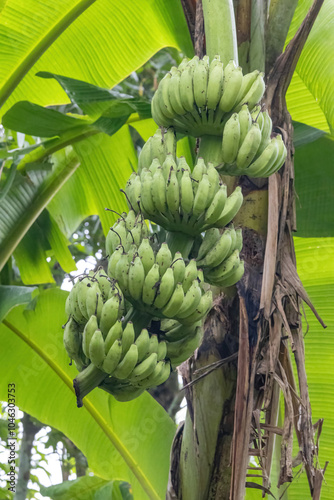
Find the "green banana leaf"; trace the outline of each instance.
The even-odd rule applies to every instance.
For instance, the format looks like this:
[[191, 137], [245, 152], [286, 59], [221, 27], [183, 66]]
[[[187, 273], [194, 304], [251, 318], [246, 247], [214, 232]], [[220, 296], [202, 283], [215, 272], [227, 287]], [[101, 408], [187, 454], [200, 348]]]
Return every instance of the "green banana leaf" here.
[[11, 309], [17, 305], [22, 304], [29, 303], [32, 299], [32, 293], [35, 289], [35, 287], [11, 286], [0, 285], [0, 322], [8, 314]]
[[[287, 96], [288, 107], [293, 119], [323, 130], [328, 131], [328, 126], [333, 133], [334, 125], [333, 89], [334, 83], [334, 70], [332, 60], [332, 56], [334, 49], [334, 32], [333, 28], [334, 16], [334, 0], [325, 0], [323, 4], [302, 52], [296, 68], [295, 74], [291, 83]], [[313, 3], [313, 0], [300, 0], [295, 11], [290, 27], [286, 43], [291, 40]], [[324, 118], [328, 121], [327, 127]]]
[[71, 481], [66, 481], [60, 484], [48, 487], [41, 486], [41, 493], [44, 497], [48, 497], [54, 500], [111, 500], [133, 500], [133, 497], [130, 491], [129, 484], [124, 482], [104, 480], [96, 476], [83, 476]]
[[3, 108], [4, 113], [17, 101], [26, 100], [42, 105], [54, 105], [68, 102], [68, 98], [63, 90], [57, 83], [39, 78], [34, 75], [40, 71], [47, 71], [111, 88], [147, 61], [154, 53], [166, 46], [176, 47], [191, 56], [193, 51], [181, 4], [178, 0], [157, 0], [153, 2], [149, 0], [120, 2], [116, 0], [100, 0], [96, 3], [92, 0], [60, 0], [55, 4], [37, 0], [8, 0], [2, 9], [0, 21], [0, 46], [7, 48], [0, 60], [0, 103], [7, 101]]
[[16, 403], [20, 409], [29, 413], [45, 424], [53, 426], [63, 432], [80, 448], [87, 458], [91, 470], [101, 478], [109, 481], [118, 479], [130, 483], [135, 500], [158, 499], [164, 498], [168, 476], [170, 447], [175, 430], [175, 425], [160, 405], [146, 392], [138, 398], [128, 403], [119, 403], [110, 395], [99, 389], [95, 390], [85, 398], [83, 408], [77, 409], [72, 383], [77, 372], [74, 366], [69, 366], [69, 360], [63, 347], [61, 326], [66, 320], [64, 309], [67, 293], [58, 289], [48, 289], [35, 298], [34, 306], [27, 309], [23, 306], [18, 306], [11, 310], [0, 327], [1, 350], [0, 357], [0, 374], [3, 382], [0, 388], [0, 400], [7, 400], [7, 383], [16, 383]]

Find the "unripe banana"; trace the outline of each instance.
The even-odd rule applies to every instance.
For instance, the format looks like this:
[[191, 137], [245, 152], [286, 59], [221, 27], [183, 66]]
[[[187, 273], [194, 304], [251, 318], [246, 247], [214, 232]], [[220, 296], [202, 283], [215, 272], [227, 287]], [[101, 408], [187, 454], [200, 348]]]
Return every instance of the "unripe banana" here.
[[227, 189], [226, 185], [222, 185], [214, 197], [210, 206], [207, 210], [205, 216], [204, 223], [205, 221], [205, 226], [209, 226], [214, 224], [218, 219], [224, 209], [227, 199]]
[[271, 175], [281, 168], [285, 161], [287, 156], [287, 150], [283, 141], [281, 135], [277, 135], [275, 138], [277, 142], [279, 151], [278, 154], [277, 158], [273, 165], [272, 165], [267, 173], [268, 176]]
[[187, 112], [182, 105], [181, 101], [180, 92], [180, 82], [181, 72], [174, 67], [171, 70], [171, 74], [172, 76], [170, 80], [168, 89], [169, 93], [169, 99], [173, 110], [176, 115], [183, 115]]
[[279, 150], [277, 142], [274, 137], [270, 142], [261, 155], [245, 170], [245, 174], [251, 177], [255, 176], [256, 177], [266, 176], [267, 171], [273, 166], [278, 156], [278, 152]]
[[150, 342], [149, 346], [148, 355], [149, 355], [152, 353], [158, 353], [158, 344], [159, 346], [158, 336], [155, 334], [154, 334], [150, 336]]
[[223, 261], [213, 269], [210, 269], [206, 274], [206, 278], [208, 282], [214, 284], [219, 282], [222, 278], [228, 278], [240, 264], [239, 250], [235, 249], [232, 253], [227, 259]]
[[138, 249], [138, 255], [141, 259], [144, 268], [145, 274], [146, 275], [149, 271], [153, 265], [155, 261], [154, 253], [148, 238], [144, 238], [141, 243]]
[[222, 148], [222, 157], [224, 162], [229, 164], [234, 163], [237, 157], [240, 138], [240, 131], [239, 118], [237, 113], [234, 113], [231, 117], [226, 123], [223, 131]]
[[113, 376], [119, 379], [125, 379], [129, 377], [136, 365], [138, 360], [138, 349], [136, 344], [132, 344], [122, 360], [118, 365], [114, 372], [113, 371]]
[[115, 277], [121, 289], [124, 294], [128, 294], [128, 285], [129, 281], [128, 277], [129, 273], [130, 263], [128, 259], [128, 255], [127, 253], [123, 253], [120, 258], [116, 265], [115, 270]]
[[239, 253], [242, 250], [243, 244], [242, 229], [240, 228], [239, 227], [236, 231], [236, 236], [235, 249], [239, 250]]
[[190, 357], [198, 347], [201, 341], [203, 335], [203, 331], [201, 326], [195, 328], [192, 332], [182, 339], [171, 343], [169, 341], [167, 344], [167, 357], [170, 359], [173, 366], [180, 364]]
[[167, 317], [167, 318], [171, 318], [176, 316], [182, 305], [184, 298], [184, 294], [183, 290], [182, 283], [178, 283], [171, 297], [165, 306], [162, 310], [163, 315]]
[[106, 301], [108, 298], [111, 286], [111, 284], [110, 280], [106, 274], [102, 267], [100, 267], [95, 275], [95, 277], [97, 280], [102, 296], [103, 301]]
[[262, 136], [261, 137], [261, 132], [257, 123], [253, 123], [242, 144], [238, 152], [237, 158], [236, 160], [237, 168], [241, 169], [245, 169], [250, 165], [256, 154], [260, 145]]
[[122, 354], [122, 344], [121, 340], [115, 340], [111, 347], [109, 349], [104, 359], [102, 366], [102, 370], [111, 376], [119, 364]]
[[216, 109], [220, 101], [223, 89], [223, 66], [220, 61], [219, 56], [215, 56], [210, 64], [209, 73], [208, 85], [207, 92], [207, 108], [212, 110]]
[[237, 267], [235, 269], [229, 276], [224, 278], [224, 277], [220, 280], [219, 281], [218, 285], [222, 287], [228, 287], [233, 285], [237, 283], [242, 277], [244, 273], [244, 261], [241, 261]]
[[193, 313], [201, 300], [202, 292], [197, 279], [194, 279], [189, 289], [186, 294], [182, 305], [176, 316], [178, 320], [186, 317]]
[[[176, 151], [177, 143], [175, 130], [173, 127], [169, 127], [168, 129], [163, 135], [164, 153], [165, 157], [170, 154], [171, 154], [174, 159], [176, 158]], [[161, 164], [164, 160], [164, 158], [161, 162]]]
[[138, 364], [133, 370], [130, 376], [129, 377], [130, 383], [135, 384], [140, 381], [150, 376], [153, 372], [157, 364], [157, 353], [152, 353], [145, 359]]
[[208, 198], [209, 192], [211, 185], [208, 178], [208, 174], [203, 174], [201, 181], [199, 182], [193, 205], [193, 215], [196, 216], [202, 214], [210, 203], [210, 199], [208, 204]]
[[176, 171], [172, 167], [167, 181], [166, 194], [166, 199], [169, 212], [174, 216], [174, 217], [178, 215], [179, 211], [180, 201], [180, 197], [179, 186], [176, 175]]
[[[137, 212], [137, 208], [136, 201], [134, 195], [134, 181], [137, 176], [137, 175], [134, 171], [130, 176], [126, 184], [125, 191], [127, 202], [129, 209], [134, 210]], [[107, 249], [107, 255], [108, 253], [108, 247]]]
[[90, 287], [88, 288], [86, 296], [86, 304], [87, 312], [88, 316], [96, 315], [99, 323], [103, 306], [102, 295], [97, 282], [92, 282]]
[[165, 332], [164, 335], [167, 341], [171, 343], [180, 340], [185, 339], [185, 338], [193, 335], [195, 331], [196, 327], [200, 325], [200, 322], [189, 325], [184, 325], [178, 322], [176, 322], [176, 326], [173, 328]]
[[128, 230], [132, 230], [135, 225], [137, 216], [134, 210], [129, 210], [128, 214], [126, 215], [125, 220], [126, 229]]
[[251, 127], [252, 123], [252, 117], [250, 113], [247, 105], [243, 105], [240, 110], [238, 114], [240, 127], [240, 132], [239, 149], [242, 144], [243, 144], [244, 140], [248, 133]]
[[[78, 293], [79, 287], [77, 282], [73, 287], [70, 293], [70, 301], [71, 309], [70, 313], [78, 324], [82, 325], [86, 323], [87, 319], [81, 312], [79, 305], [78, 297]], [[86, 312], [86, 316], [89, 317], [88, 312]]]
[[[252, 86], [256, 81], [260, 73], [258, 70], [254, 70], [254, 71], [245, 75], [243, 75], [241, 86], [236, 100], [235, 105], [242, 105], [248, 102], [245, 98]], [[250, 106], [249, 109], [251, 110]]]
[[196, 322], [200, 320], [207, 315], [210, 310], [212, 306], [212, 294], [211, 290], [209, 290], [203, 295], [202, 296], [200, 302], [197, 307], [195, 311], [191, 315], [186, 318], [182, 319], [180, 319], [180, 323], [182, 323], [186, 325], [189, 325]]
[[158, 88], [154, 95], [152, 99], [151, 104], [152, 117], [156, 124], [160, 126], [168, 127], [172, 125], [173, 121], [169, 118], [167, 118], [163, 112], [164, 106], [162, 101], [162, 97], [160, 88], [158, 86]]
[[197, 279], [198, 271], [196, 261], [195, 259], [192, 259], [186, 267], [185, 272], [185, 276], [182, 284], [184, 292], [186, 294], [192, 284], [193, 280]]
[[122, 322], [119, 320], [115, 322], [115, 323], [110, 329], [105, 339], [105, 353], [107, 354], [109, 350], [116, 340], [120, 340], [122, 338], [123, 332]]
[[171, 265], [172, 263], [172, 255], [170, 251], [167, 243], [162, 243], [162, 244], [159, 250], [156, 255], [156, 263], [157, 265], [158, 263], [160, 276], [162, 276]]
[[89, 357], [92, 363], [98, 368], [102, 368], [103, 362], [105, 358], [105, 353], [104, 340], [102, 334], [102, 333], [98, 328], [94, 333], [90, 341], [89, 348]]
[[122, 357], [126, 355], [126, 354], [130, 348], [130, 346], [134, 343], [135, 339], [135, 333], [133, 323], [129, 320], [123, 331], [122, 338]]
[[202, 58], [194, 68], [193, 82], [194, 94], [195, 102], [198, 108], [202, 108], [206, 105], [207, 97], [208, 73], [208, 65]]
[[137, 173], [140, 174], [142, 170], [142, 169], [146, 168], [150, 168], [149, 167], [152, 161], [152, 154], [151, 147], [152, 137], [150, 137], [144, 145], [139, 155], [138, 162], [138, 166]]
[[137, 383], [140, 387], [146, 389], [157, 386], [163, 383], [167, 380], [169, 376], [171, 371], [171, 367], [169, 362], [163, 361], [159, 361], [156, 366], [154, 370], [150, 376]]
[[180, 188], [181, 194], [181, 201], [180, 201], [183, 214], [187, 215], [190, 214], [193, 205], [194, 197], [191, 178], [189, 173], [188, 171], [184, 171], [181, 180], [181, 184]]
[[101, 316], [99, 323], [100, 329], [104, 337], [106, 337], [110, 329], [121, 316], [120, 311], [120, 299], [116, 294], [114, 296], [107, 300], [102, 307]]
[[111, 279], [115, 277], [115, 269], [118, 262], [124, 251], [123, 247], [119, 245], [110, 257], [108, 263], [108, 275]]
[[174, 280], [173, 270], [170, 266], [163, 275], [160, 282], [157, 295], [154, 302], [154, 306], [160, 309], [164, 307], [167, 303], [171, 297], [173, 293], [175, 285]]
[[227, 199], [224, 209], [221, 214], [219, 218], [215, 223], [215, 227], [223, 227], [230, 223], [235, 216], [239, 210], [243, 202], [243, 197], [241, 188], [242, 187], [238, 186], [233, 192]]
[[194, 96], [193, 83], [193, 66], [188, 63], [185, 67], [181, 73], [180, 80], [180, 98], [183, 108], [189, 112], [193, 110], [195, 102]]
[[177, 283], [182, 283], [184, 279], [185, 275], [185, 268], [186, 268], [184, 260], [181, 253], [180, 252], [176, 252], [172, 263], [171, 266], [173, 270], [174, 276], [174, 282]]
[[220, 178], [219, 174], [217, 170], [212, 163], [208, 163], [207, 170], [208, 179], [210, 183], [210, 186], [208, 196], [208, 205], [206, 206], [210, 206], [212, 202], [214, 197], [218, 191], [220, 187]]
[[87, 311], [86, 304], [86, 300], [88, 288], [88, 283], [90, 287], [90, 281], [91, 280], [86, 277], [81, 280], [78, 281], [76, 285], [77, 289], [77, 298], [78, 306], [83, 317], [85, 317], [87, 321], [89, 318]]
[[206, 231], [204, 237], [198, 251], [197, 261], [201, 261], [214, 246], [217, 243], [221, 236], [218, 228], [211, 228]]
[[198, 261], [199, 266], [211, 267], [215, 267], [219, 265], [228, 256], [232, 246], [231, 229], [225, 229], [224, 233], [220, 237], [213, 247], [208, 252], [202, 260]]
[[152, 191], [152, 196], [155, 207], [158, 212], [164, 213], [167, 209], [166, 202], [166, 185], [164, 176], [161, 167], [156, 170], [153, 176]]
[[238, 95], [242, 84], [243, 78], [241, 67], [237, 67], [234, 61], [230, 61], [225, 68], [224, 72], [223, 85], [223, 93], [219, 103], [219, 109], [224, 112], [228, 112], [232, 110], [237, 100]]
[[272, 122], [270, 117], [267, 111], [265, 111], [261, 114], [263, 118], [263, 127], [261, 131], [261, 141], [260, 145], [258, 149], [257, 156], [260, 156], [269, 143], [270, 141], [272, 130]]
[[63, 342], [67, 353], [70, 358], [75, 359], [78, 357], [80, 351], [81, 345], [81, 337], [79, 329], [79, 326], [72, 317], [71, 317], [65, 326], [63, 338]]
[[159, 361], [164, 360], [167, 354], [167, 345], [165, 341], [162, 340], [160, 341], [159, 342], [157, 356], [157, 361]]
[[130, 265], [128, 279], [128, 286], [129, 292], [131, 296], [134, 300], [138, 300], [141, 298], [145, 276], [145, 271], [140, 257], [136, 257], [131, 263]]
[[107, 255], [111, 256], [115, 250], [119, 245], [125, 245], [126, 241], [127, 234], [126, 225], [125, 221], [122, 219], [116, 223], [110, 230], [107, 235], [106, 240], [106, 251]]
[[153, 177], [151, 172], [147, 169], [143, 169], [141, 175], [142, 182], [141, 197], [141, 207], [146, 216], [154, 215], [155, 211], [155, 207], [152, 196], [152, 191]]
[[65, 305], [65, 312], [67, 316], [70, 316], [72, 312], [71, 295], [70, 293], [69, 293], [66, 300]]
[[152, 267], [146, 276], [144, 282], [142, 295], [142, 299], [144, 303], [148, 305], [152, 305], [157, 293], [157, 289], [160, 279], [159, 266], [156, 262]]
[[150, 343], [150, 338], [147, 329], [143, 329], [136, 340], [135, 343], [137, 345], [138, 351], [138, 362], [141, 362], [146, 356], [148, 352]]
[[[241, 104], [240, 102], [240, 106], [244, 103], [248, 103], [248, 106], [250, 110], [258, 103], [259, 103], [262, 98], [265, 91], [265, 85], [263, 77], [265, 75], [262, 73], [260, 73], [255, 81], [247, 93], [243, 98]], [[239, 106], [237, 106], [236, 109], [237, 111]]]
[[171, 74], [168, 72], [159, 83], [160, 99], [162, 98], [163, 106], [163, 111], [164, 115], [168, 118], [174, 118], [175, 114], [170, 102], [169, 95], [169, 85], [171, 77]]
[[203, 174], [206, 174], [207, 172], [206, 166], [204, 161], [202, 157], [199, 157], [191, 174], [191, 178], [195, 181], [197, 181], [194, 185], [193, 189], [195, 195], [197, 190], [199, 182], [201, 181]]

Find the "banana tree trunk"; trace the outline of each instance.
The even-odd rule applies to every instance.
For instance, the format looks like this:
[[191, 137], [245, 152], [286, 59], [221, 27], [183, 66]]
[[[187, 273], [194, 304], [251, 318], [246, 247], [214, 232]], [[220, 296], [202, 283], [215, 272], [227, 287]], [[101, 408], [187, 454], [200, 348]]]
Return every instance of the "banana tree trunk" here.
[[[266, 92], [264, 102], [273, 122], [273, 130], [282, 134], [288, 153], [287, 160], [279, 172], [266, 179], [239, 178], [236, 182], [242, 186], [245, 202], [234, 223], [243, 227], [245, 275], [229, 296], [220, 294], [218, 288], [213, 308], [205, 323], [204, 341], [194, 356], [179, 368], [184, 381], [187, 410], [185, 421], [180, 426], [173, 442], [167, 499], [192, 500], [241, 500], [245, 498], [246, 487], [256, 487], [267, 493], [270, 486], [270, 473], [276, 433], [281, 435], [281, 451], [279, 485], [292, 481], [292, 442], [294, 426], [310, 486], [310, 498], [319, 498], [322, 473], [316, 466], [314, 435], [305, 369], [303, 341], [298, 303], [303, 299], [317, 315], [297, 275], [292, 233], [296, 230], [294, 197], [293, 142], [293, 129], [291, 119], [286, 107], [285, 95], [302, 49], [324, 0], [316, 0], [296, 35], [282, 54], [284, 42], [297, 1], [285, 0], [271, 1], [269, 9], [267, 1], [237, 0], [231, 12], [232, 0], [203, 0], [203, 7], [206, 44], [211, 56], [226, 50], [227, 60], [232, 52], [231, 43], [232, 31], [223, 29], [228, 10], [233, 18], [234, 13], [239, 47], [239, 63], [243, 66], [244, 72], [266, 68]], [[281, 390], [284, 397], [285, 407], [283, 427], [277, 428], [278, 403]], [[288, 347], [288, 340], [294, 354], [298, 377], [297, 385], [294, 379]], [[250, 456], [261, 457], [256, 471], [249, 469]], [[262, 486], [251, 483], [255, 472], [263, 479]], [[228, 41], [218, 39], [217, 22]], [[259, 417], [265, 409], [265, 423]], [[297, 426], [298, 418], [303, 423]]]

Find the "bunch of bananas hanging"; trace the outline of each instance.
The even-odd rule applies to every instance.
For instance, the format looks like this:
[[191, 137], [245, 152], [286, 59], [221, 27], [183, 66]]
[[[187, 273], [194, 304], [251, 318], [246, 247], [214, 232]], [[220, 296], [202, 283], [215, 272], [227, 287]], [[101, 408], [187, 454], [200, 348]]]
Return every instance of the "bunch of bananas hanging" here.
[[243, 199], [242, 193], [239, 186], [228, 198], [226, 185], [222, 183], [216, 168], [210, 162], [207, 167], [202, 158], [199, 158], [192, 172], [184, 157], [174, 159], [173, 154], [168, 154], [162, 165], [156, 157], [148, 168], [143, 168], [139, 174], [132, 173], [127, 183], [125, 190], [129, 205], [135, 211], [141, 212], [145, 217], [162, 226], [169, 231], [178, 231], [194, 236], [212, 227], [225, 227], [234, 217], [242, 205]]
[[209, 56], [204, 56], [202, 60], [195, 56], [190, 60], [185, 58], [178, 67], [172, 67], [161, 81], [152, 101], [152, 115], [155, 122], [160, 126], [168, 127], [173, 126], [176, 131], [196, 137], [207, 135], [222, 135], [224, 124], [230, 116], [232, 111], [238, 112], [243, 104], [247, 103], [250, 110], [261, 100], [265, 89], [263, 74], [256, 70], [244, 76], [241, 68], [236, 65], [234, 61], [230, 61], [224, 69], [219, 56], [215, 56], [210, 63]]
[[110, 261], [114, 264], [108, 267], [109, 276], [115, 278], [126, 299], [137, 309], [149, 314], [154, 317], [163, 318], [175, 318], [182, 324], [192, 324], [202, 319], [210, 310], [212, 303], [212, 295], [211, 291], [204, 292], [200, 284], [203, 280], [203, 274], [197, 267], [195, 258], [186, 264], [180, 252], [176, 252], [174, 258], [166, 242], [162, 243], [155, 254], [149, 238], [144, 238], [135, 253], [125, 252], [122, 246], [117, 247]]
[[288, 154], [281, 136], [278, 134], [272, 138], [272, 121], [267, 111], [262, 112], [259, 106], [251, 113], [247, 105], [243, 105], [240, 111], [233, 113], [224, 126], [222, 138], [222, 152], [221, 156], [224, 163], [218, 167], [221, 173], [237, 176], [244, 175], [255, 178], [260, 177], [268, 177], [278, 170], [283, 164]]
[[[143, 216], [141, 213], [137, 214], [134, 210], [130, 210], [128, 214], [124, 212], [110, 230], [107, 235], [106, 240], [106, 252], [109, 257], [112, 257], [115, 250], [120, 244], [123, 248], [125, 252], [132, 248], [137, 248], [140, 244], [143, 238], [148, 236], [149, 232]], [[138, 210], [138, 205], [136, 205], [136, 206]]]
[[240, 252], [242, 248], [242, 233], [241, 229], [234, 230], [233, 225], [224, 229], [222, 235], [217, 228], [210, 229], [206, 232], [198, 251], [197, 264], [203, 268], [204, 278], [205, 282], [214, 285], [222, 287], [228, 287], [238, 282], [242, 277], [244, 273], [244, 262], [240, 260]]

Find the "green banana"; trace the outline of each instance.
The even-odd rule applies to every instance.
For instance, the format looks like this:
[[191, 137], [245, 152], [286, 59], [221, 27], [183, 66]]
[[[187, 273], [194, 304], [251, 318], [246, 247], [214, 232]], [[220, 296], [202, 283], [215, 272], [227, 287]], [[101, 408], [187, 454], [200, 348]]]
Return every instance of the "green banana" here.
[[159, 346], [158, 336], [155, 334], [154, 334], [150, 336], [150, 342], [148, 351], [148, 355], [150, 355], [152, 353], [158, 353], [158, 344]]
[[143, 267], [144, 267], [145, 275], [147, 274], [152, 267], [155, 261], [154, 253], [151, 245], [148, 238], [143, 238], [143, 239], [138, 249], [138, 256], [141, 258]]
[[79, 326], [71, 316], [66, 324], [64, 329], [63, 340], [64, 346], [69, 357], [73, 359], [78, 358], [80, 352], [81, 344], [81, 335], [79, 330]]
[[158, 361], [164, 360], [167, 354], [167, 345], [165, 341], [161, 340], [160, 340], [158, 345], [157, 360]]
[[182, 284], [181, 282], [177, 283], [177, 284], [173, 293], [169, 300], [162, 310], [163, 315], [167, 317], [167, 318], [171, 318], [176, 316], [182, 305], [184, 298], [184, 294]]
[[195, 102], [194, 96], [193, 81], [193, 69], [192, 65], [188, 63], [185, 67], [181, 73], [180, 78], [180, 97], [181, 103], [184, 109], [189, 112], [193, 110]]
[[96, 315], [99, 323], [100, 320], [103, 304], [101, 292], [97, 282], [92, 282], [90, 287], [88, 287], [86, 298], [86, 304], [87, 312], [88, 316]]
[[224, 162], [229, 164], [234, 163], [237, 157], [240, 138], [240, 127], [238, 114], [234, 113], [231, 117], [226, 123], [223, 131], [222, 148], [222, 157]]
[[154, 302], [154, 306], [159, 309], [163, 308], [167, 303], [170, 299], [173, 293], [175, 287], [173, 270], [170, 266], [163, 275], [159, 284], [157, 295]]
[[142, 329], [142, 330], [136, 340], [135, 343], [137, 345], [138, 351], [138, 362], [140, 362], [145, 358], [147, 353], [148, 353], [150, 342], [150, 338], [147, 329]]
[[220, 238], [220, 232], [218, 228], [211, 228], [206, 231], [204, 237], [200, 246], [198, 250], [198, 253], [197, 257], [198, 261], [201, 261], [214, 246]]
[[203, 295], [202, 296], [200, 301], [195, 311], [187, 317], [185, 318], [180, 319], [180, 323], [182, 323], [186, 325], [189, 325], [196, 322], [200, 320], [207, 315], [212, 306], [212, 294], [211, 290], [209, 290]]
[[223, 85], [223, 93], [219, 103], [219, 109], [224, 112], [228, 112], [232, 110], [237, 100], [238, 95], [242, 84], [243, 78], [242, 69], [239, 67], [237, 67], [234, 61], [230, 61], [225, 68], [224, 72]]
[[180, 94], [180, 82], [181, 72], [177, 68], [173, 67], [171, 70], [171, 75], [172, 75], [170, 80], [168, 89], [169, 93], [169, 100], [173, 110], [176, 115], [183, 115], [187, 112], [182, 105]]
[[239, 185], [227, 199], [225, 206], [222, 212], [220, 217], [216, 220], [215, 225], [217, 227], [223, 227], [230, 223], [235, 216], [239, 210], [243, 202], [243, 197], [241, 188]]
[[136, 344], [132, 344], [127, 352], [114, 371], [113, 376], [117, 378], [122, 380], [128, 378], [132, 372], [136, 365], [138, 360], [138, 349]]
[[207, 210], [205, 216], [204, 223], [206, 227], [212, 225], [217, 221], [221, 214], [224, 209], [227, 199], [227, 188], [225, 184], [220, 187], [218, 191], [215, 195], [210, 206]]
[[177, 319], [179, 320], [188, 316], [193, 313], [201, 300], [202, 292], [197, 279], [195, 279], [192, 283], [185, 296], [183, 303], [176, 316]]
[[108, 374], [111, 375], [115, 370], [119, 364], [121, 359], [122, 353], [122, 344], [121, 340], [115, 340], [111, 347], [109, 349], [104, 359], [102, 366], [102, 370]]
[[115, 295], [109, 299], [104, 303], [102, 308], [101, 315], [99, 323], [100, 329], [104, 337], [106, 337], [110, 329], [121, 316], [120, 311], [120, 305], [121, 299], [116, 295]]
[[201, 108], [205, 106], [207, 101], [207, 96], [208, 74], [208, 66], [202, 58], [195, 67], [194, 70], [193, 80], [194, 96], [195, 102], [198, 108]]
[[166, 202], [166, 185], [164, 176], [161, 166], [156, 171], [153, 176], [152, 185], [152, 197], [155, 207], [158, 212], [164, 213], [167, 209]]
[[220, 60], [220, 56], [215, 56], [212, 60], [210, 64], [209, 71], [208, 85], [207, 90], [207, 108], [212, 110], [216, 109], [218, 105], [222, 95], [223, 85], [223, 78], [224, 74], [223, 69], [223, 65]]
[[224, 277], [216, 283], [221, 287], [228, 287], [233, 285], [237, 283], [242, 277], [244, 273], [244, 261], [241, 261], [239, 264], [229, 276], [224, 278]]
[[285, 161], [287, 156], [287, 150], [283, 141], [281, 135], [277, 135], [275, 138], [277, 142], [278, 146], [278, 155], [276, 160], [274, 163], [267, 172], [267, 176], [271, 175], [281, 168]]
[[208, 204], [208, 198], [209, 192], [211, 185], [207, 174], [203, 174], [202, 178], [199, 183], [193, 204], [193, 216], [197, 216], [204, 212], [204, 211], [210, 204], [210, 200]]
[[245, 175], [251, 177], [255, 176], [256, 177], [266, 176], [266, 172], [273, 166], [278, 156], [278, 152], [279, 150], [277, 141], [273, 138], [265, 149], [262, 153], [245, 171]]
[[226, 260], [224, 260], [214, 268], [209, 270], [206, 274], [206, 278], [208, 282], [213, 284], [220, 281], [220, 279], [229, 277], [233, 272], [239, 265], [240, 263], [239, 250], [235, 249], [232, 253]]
[[244, 169], [248, 167], [251, 163], [257, 153], [259, 147], [261, 142], [261, 132], [258, 124], [255, 121], [251, 126], [238, 152], [236, 160], [236, 164], [238, 169]]
[[190, 214], [193, 206], [194, 196], [193, 192], [192, 183], [189, 171], [185, 170], [182, 175], [180, 187], [181, 198], [180, 202], [183, 214], [186, 215]]
[[162, 243], [161, 246], [156, 255], [156, 263], [157, 265], [158, 263], [160, 276], [162, 276], [171, 265], [172, 263], [172, 255], [170, 251], [167, 243]]
[[106, 274], [102, 267], [101, 266], [95, 276], [102, 294], [102, 300], [105, 302], [108, 298], [110, 290], [111, 284], [109, 277]]
[[105, 352], [104, 341], [102, 333], [98, 328], [94, 333], [90, 341], [89, 348], [89, 357], [92, 363], [98, 368], [102, 368], [103, 362], [105, 358]]
[[171, 266], [173, 270], [174, 276], [174, 282], [177, 283], [183, 282], [185, 275], [185, 268], [186, 268], [184, 260], [181, 253], [180, 252], [176, 252], [172, 263]]
[[182, 283], [184, 293], [187, 293], [192, 284], [193, 280], [197, 279], [198, 273], [197, 265], [195, 259], [191, 259], [188, 265], [186, 266], [185, 271], [185, 276]]
[[[238, 95], [234, 107], [247, 103], [247, 101], [245, 98], [252, 86], [256, 81], [260, 73], [258, 70], [256, 70], [252, 72], [245, 75], [243, 75], [242, 81]], [[250, 106], [249, 109], [251, 109]]]
[[105, 353], [107, 354], [109, 350], [116, 340], [121, 340], [123, 333], [122, 321], [118, 320], [117, 320], [113, 326], [110, 329], [105, 339]]
[[169, 213], [178, 221], [177, 217], [179, 213], [180, 200], [179, 185], [177, 180], [176, 171], [171, 167], [167, 182], [166, 191], [166, 199]]
[[144, 281], [142, 295], [142, 301], [148, 305], [152, 305], [156, 296], [158, 284], [160, 280], [159, 266], [156, 262], [147, 274]]
[[148, 218], [155, 213], [155, 207], [152, 196], [152, 191], [153, 177], [151, 172], [147, 169], [143, 169], [141, 175], [142, 182], [141, 197], [140, 201], [142, 210]]
[[263, 73], [259, 73], [256, 79], [249, 90], [243, 98], [239, 105], [237, 105], [236, 110], [244, 103], [248, 103], [248, 106], [251, 111], [257, 103], [259, 103], [265, 91], [265, 85], [263, 77], [264, 75]]
[[220, 264], [229, 254], [232, 245], [231, 230], [226, 228], [225, 230], [218, 240], [214, 245], [208, 252], [203, 259], [199, 260], [197, 263], [198, 266], [203, 266], [213, 268]]
[[122, 358], [124, 357], [130, 348], [130, 346], [134, 343], [135, 339], [135, 333], [133, 323], [129, 320], [125, 327], [122, 334]]
[[139, 363], [133, 370], [130, 376], [128, 377], [131, 383], [134, 384], [150, 376], [153, 372], [157, 364], [157, 353], [151, 353], [148, 357]]
[[152, 151], [151, 149], [152, 137], [149, 137], [149, 138], [144, 145], [139, 155], [138, 160], [138, 165], [137, 172], [139, 175], [144, 168], [148, 168], [152, 161]]
[[141, 298], [145, 277], [145, 272], [142, 261], [140, 257], [136, 257], [131, 263], [130, 265], [128, 279], [128, 286], [129, 292], [131, 296], [134, 300], [138, 300]]
[[239, 149], [242, 144], [243, 144], [244, 140], [248, 133], [251, 127], [252, 123], [252, 117], [251, 113], [250, 113], [247, 105], [243, 105], [240, 110], [238, 114], [239, 121], [240, 127], [240, 132]]
[[115, 269], [115, 277], [123, 293], [126, 294], [128, 293], [129, 279], [128, 280], [129, 273], [130, 263], [128, 259], [128, 255], [127, 253], [123, 253], [117, 263]]

